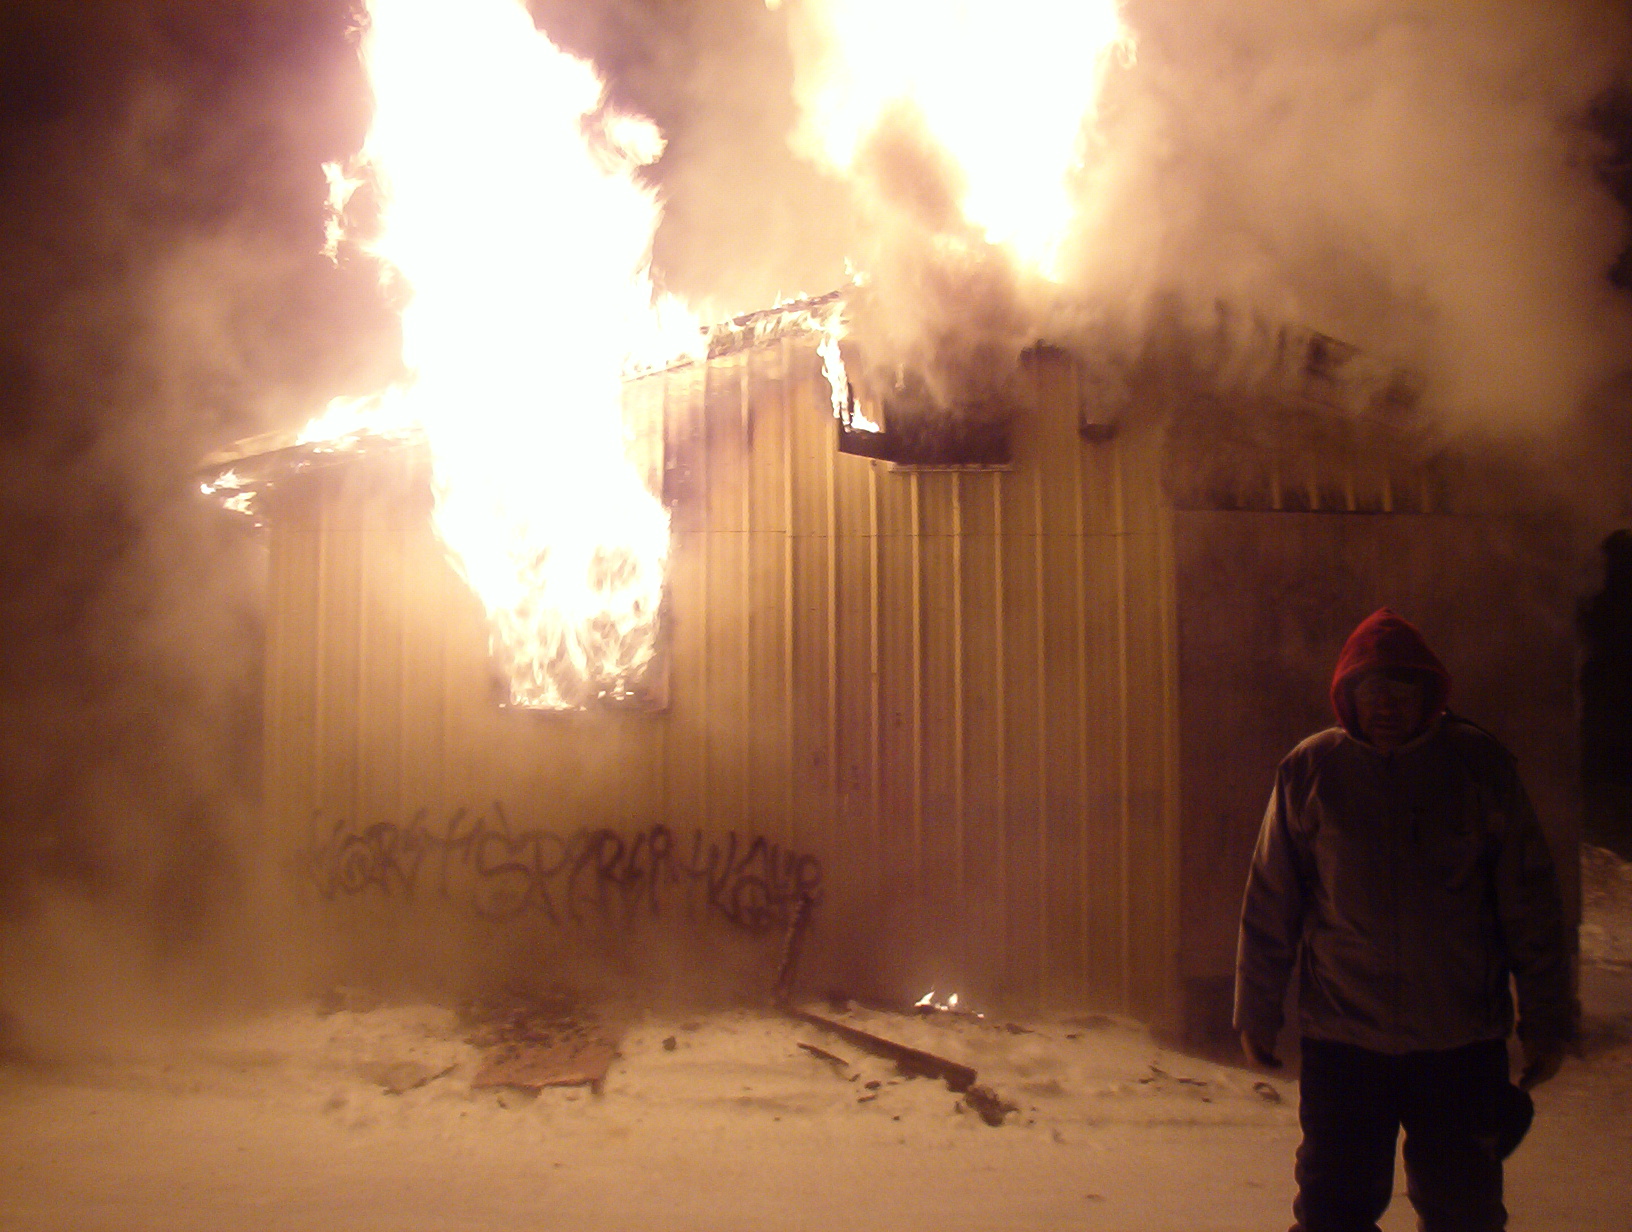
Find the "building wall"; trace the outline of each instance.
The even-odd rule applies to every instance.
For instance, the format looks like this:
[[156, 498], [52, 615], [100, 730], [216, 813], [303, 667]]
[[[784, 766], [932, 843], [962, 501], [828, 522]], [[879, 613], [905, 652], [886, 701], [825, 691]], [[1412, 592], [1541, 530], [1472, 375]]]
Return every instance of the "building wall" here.
[[511, 936], [610, 935], [628, 922], [705, 915], [741, 934], [774, 935], [820, 861], [820, 900], [800, 971], [806, 986], [888, 998], [958, 990], [968, 1003], [1024, 1008], [1092, 1006], [1173, 1022], [1179, 1009], [1177, 662], [1170, 512], [1162, 499], [1156, 435], [1131, 431], [1090, 443], [1077, 433], [1077, 370], [1057, 356], [1032, 363], [1009, 470], [911, 472], [837, 452], [826, 387], [809, 342], [789, 339], [631, 383], [626, 413], [664, 426], [662, 472], [673, 524], [666, 710], [531, 714], [498, 706], [478, 604], [446, 562], [429, 526], [425, 459], [410, 449], [379, 450], [292, 477], [273, 492], [266, 773], [270, 836], [303, 886], [350, 920], [468, 906]]

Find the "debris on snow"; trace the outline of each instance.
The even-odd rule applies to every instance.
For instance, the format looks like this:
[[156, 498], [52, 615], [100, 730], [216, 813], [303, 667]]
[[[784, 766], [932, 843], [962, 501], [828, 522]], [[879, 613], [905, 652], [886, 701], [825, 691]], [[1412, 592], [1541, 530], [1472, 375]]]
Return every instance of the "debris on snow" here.
[[474, 1023], [467, 1042], [487, 1051], [486, 1061], [471, 1081], [472, 1088], [511, 1087], [535, 1091], [544, 1087], [588, 1085], [599, 1095], [612, 1061], [617, 1057], [621, 1032], [561, 994], [541, 999], [511, 997], [467, 1007], [467, 1017]]
[[901, 1044], [858, 1027], [787, 1005], [786, 1012], [795, 1018], [828, 1031], [868, 1051], [893, 1061], [902, 1072], [910, 1076], [944, 1079], [951, 1090], [962, 1093], [975, 1083], [976, 1072], [973, 1068], [927, 1051]]
[[1011, 1101], [1005, 1100], [988, 1086], [977, 1084], [970, 1087], [964, 1095], [964, 1102], [981, 1117], [986, 1124], [995, 1127], [1001, 1126], [1009, 1113], [1020, 1111], [1019, 1106]]
[[[835, 1054], [817, 1046], [799, 1040], [798, 1047], [816, 1057], [833, 1065], [842, 1070], [850, 1069], [849, 1063]], [[870, 1083], [869, 1086], [876, 1086], [876, 1083]]]

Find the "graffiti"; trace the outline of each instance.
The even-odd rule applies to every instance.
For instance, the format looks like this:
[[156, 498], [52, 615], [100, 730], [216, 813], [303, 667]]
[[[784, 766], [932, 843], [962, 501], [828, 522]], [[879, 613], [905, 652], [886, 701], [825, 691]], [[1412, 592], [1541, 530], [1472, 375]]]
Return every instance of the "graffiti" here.
[[558, 926], [631, 920], [640, 913], [658, 917], [669, 905], [694, 912], [699, 906], [753, 933], [786, 926], [802, 899], [818, 897], [823, 872], [818, 857], [786, 850], [762, 835], [745, 837], [732, 830], [711, 838], [698, 829], [686, 840], [661, 823], [628, 835], [605, 827], [561, 835], [539, 828], [513, 829], [497, 803], [488, 810], [457, 809], [443, 825], [433, 825], [423, 808], [405, 824], [378, 822], [361, 825], [313, 814], [307, 844], [296, 856], [296, 875], [326, 900], [372, 893], [411, 901], [426, 895], [466, 905], [485, 918], [508, 919], [532, 910]]

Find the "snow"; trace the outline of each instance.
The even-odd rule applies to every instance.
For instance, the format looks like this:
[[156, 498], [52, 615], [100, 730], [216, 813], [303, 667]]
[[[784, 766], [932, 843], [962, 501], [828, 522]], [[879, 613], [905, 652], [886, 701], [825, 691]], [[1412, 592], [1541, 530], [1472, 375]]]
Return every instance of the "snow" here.
[[[0, 1066], [0, 1228], [27, 1229], [540, 1229], [1121, 1229], [1143, 1232], [1278, 1228], [1288, 1224], [1297, 1094], [1294, 1080], [1168, 1049], [1134, 1023], [1099, 1017], [1014, 1023], [962, 1014], [887, 1013], [849, 1006], [844, 1021], [977, 1068], [980, 1082], [1020, 1109], [990, 1127], [942, 1082], [901, 1076], [890, 1063], [764, 1006], [670, 1014], [622, 1006], [620, 1053], [598, 1095], [585, 1088], [472, 1091], [481, 1056], [454, 1010], [430, 1005], [377, 1006], [339, 1000], [352, 1008], [300, 1006], [246, 1020], [54, 1057], [37, 1048]], [[1584, 1044], [1555, 1081], [1537, 1091], [1537, 1127], [1508, 1165], [1512, 1229], [1628, 1229], [1632, 1219], [1632, 963], [1632, 876], [1589, 851], [1583, 945]], [[1382, 1225], [1392, 1231], [1416, 1226], [1402, 1192]], [[798, 1046], [823, 1048], [850, 1063], [842, 1068]]]

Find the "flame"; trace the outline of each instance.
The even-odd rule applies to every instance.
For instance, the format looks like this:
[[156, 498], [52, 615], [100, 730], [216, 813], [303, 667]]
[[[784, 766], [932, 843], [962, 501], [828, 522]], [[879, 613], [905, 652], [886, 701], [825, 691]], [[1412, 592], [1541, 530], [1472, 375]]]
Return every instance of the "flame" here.
[[832, 167], [851, 170], [859, 148], [887, 112], [907, 108], [961, 168], [965, 183], [961, 212], [995, 244], [1009, 245], [1023, 261], [1044, 274], [1051, 273], [1073, 214], [1069, 181], [1083, 159], [1083, 127], [1093, 116], [1103, 74], [1112, 52], [1130, 56], [1133, 42], [1120, 17], [1118, 0], [952, 0], [929, 6], [910, 0], [808, 0], [803, 9], [821, 48], [820, 59], [802, 85], [807, 137]]
[[303, 439], [341, 443], [360, 432], [421, 431], [432, 449], [436, 528], [457, 568], [482, 600], [490, 620], [493, 653], [509, 673], [514, 704], [563, 709], [633, 693], [654, 656], [669, 541], [668, 514], [625, 456], [621, 415], [622, 376], [658, 355], [695, 354], [704, 343], [696, 320], [678, 302], [653, 295], [648, 258], [660, 208], [635, 171], [661, 154], [664, 139], [648, 120], [610, 111], [597, 73], [540, 35], [520, 0], [370, 0], [361, 45], [375, 99], [372, 125], [354, 168], [329, 170], [331, 219], [340, 219], [357, 181], [369, 175], [378, 191], [379, 230], [362, 244], [412, 291], [402, 316], [403, 356], [411, 382], [367, 399], [336, 400]]
[[213, 479], [205, 480], [200, 483], [200, 491], [203, 496], [218, 498], [221, 506], [229, 511], [254, 518], [256, 514], [256, 490], [241, 477], [234, 468], [229, 467], [216, 475]]
[[839, 345], [847, 331], [842, 312], [834, 311], [819, 327], [817, 351], [829, 389], [834, 417], [850, 430], [876, 433], [882, 430], [881, 426], [867, 417], [856, 402]]

